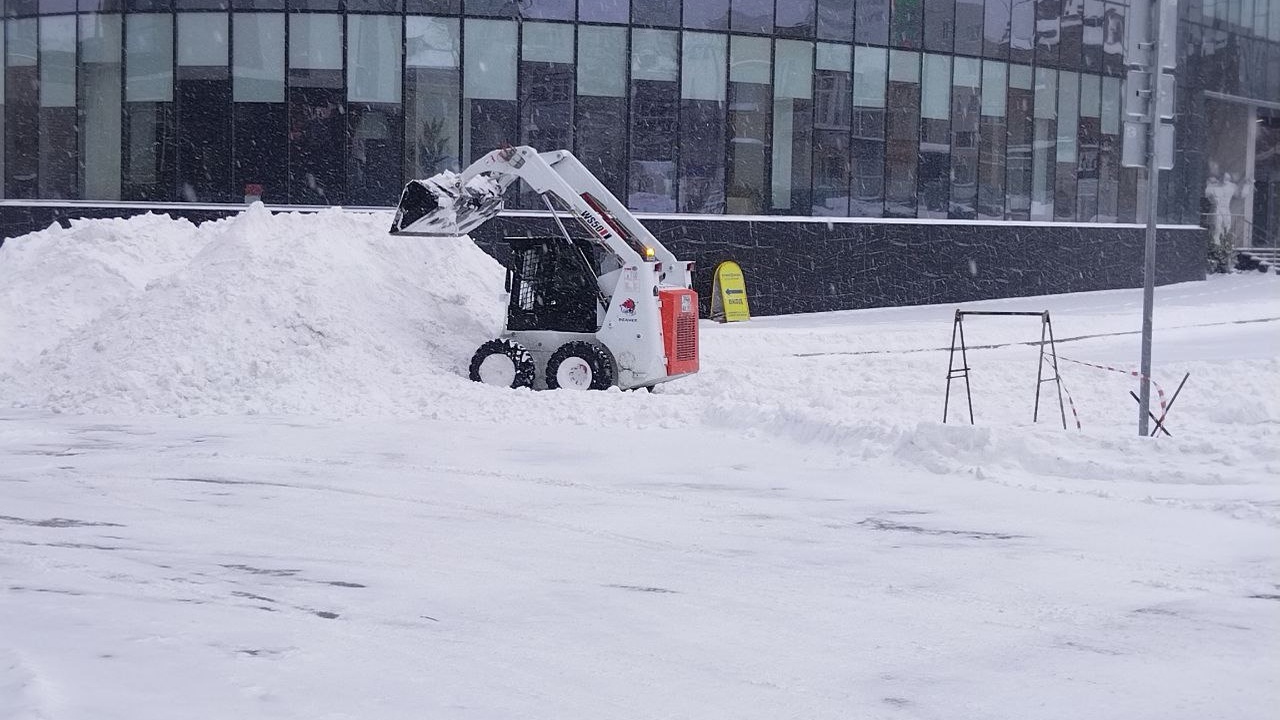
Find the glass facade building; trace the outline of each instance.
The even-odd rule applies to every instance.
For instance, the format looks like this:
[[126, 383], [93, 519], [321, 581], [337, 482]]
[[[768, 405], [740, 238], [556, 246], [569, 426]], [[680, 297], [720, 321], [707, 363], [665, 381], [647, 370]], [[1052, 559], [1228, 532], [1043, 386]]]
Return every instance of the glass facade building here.
[[[503, 144], [570, 149], [635, 211], [658, 213], [960, 219], [1100, 223], [1141, 221], [1144, 171], [1121, 167], [1126, 0], [447, 0], [5, 0], [0, 72], [0, 198], [16, 199], [218, 203], [394, 205], [404, 180], [460, 167]], [[1163, 222], [1200, 224], [1206, 184], [1216, 176], [1211, 135], [1215, 103], [1252, 103], [1253, 162], [1280, 138], [1280, 0], [1182, 0], [1178, 34], [1177, 167], [1161, 175]], [[534, 208], [534, 198], [514, 196], [508, 206]]]

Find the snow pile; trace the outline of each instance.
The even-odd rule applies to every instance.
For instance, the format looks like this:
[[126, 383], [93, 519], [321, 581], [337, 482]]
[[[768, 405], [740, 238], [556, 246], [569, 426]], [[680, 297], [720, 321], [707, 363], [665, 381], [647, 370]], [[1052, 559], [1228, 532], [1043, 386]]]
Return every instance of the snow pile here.
[[7, 242], [0, 251], [5, 292], [0, 307], [0, 327], [17, 350], [0, 369], [0, 397], [8, 404], [65, 411], [117, 413], [375, 413], [411, 407], [432, 388], [464, 382], [465, 364], [476, 346], [500, 329], [502, 268], [466, 238], [421, 240], [391, 237], [385, 215], [337, 211], [274, 215], [257, 204], [239, 216], [198, 226], [154, 214], [125, 220], [76, 221], [68, 231], [55, 228]]

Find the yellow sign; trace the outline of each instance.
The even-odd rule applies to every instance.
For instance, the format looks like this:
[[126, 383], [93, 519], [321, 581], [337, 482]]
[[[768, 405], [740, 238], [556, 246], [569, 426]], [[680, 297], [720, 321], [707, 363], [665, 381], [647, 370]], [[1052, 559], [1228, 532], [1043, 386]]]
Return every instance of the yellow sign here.
[[711, 314], [712, 319], [722, 322], [733, 322], [749, 320], [750, 316], [744, 277], [739, 265], [731, 260], [718, 264], [714, 274]]

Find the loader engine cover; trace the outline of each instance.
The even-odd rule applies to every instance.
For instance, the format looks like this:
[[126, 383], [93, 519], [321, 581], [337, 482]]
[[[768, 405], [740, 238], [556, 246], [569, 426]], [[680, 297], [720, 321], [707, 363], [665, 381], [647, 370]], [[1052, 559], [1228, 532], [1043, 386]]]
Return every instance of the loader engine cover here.
[[664, 288], [659, 290], [659, 299], [668, 377], [696, 373], [699, 369], [698, 324], [698, 297], [694, 290], [682, 288]]

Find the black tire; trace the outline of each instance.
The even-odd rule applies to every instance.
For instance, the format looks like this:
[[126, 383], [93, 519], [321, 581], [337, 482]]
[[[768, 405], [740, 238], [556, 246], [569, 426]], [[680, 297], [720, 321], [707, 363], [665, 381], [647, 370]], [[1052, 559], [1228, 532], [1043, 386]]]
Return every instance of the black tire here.
[[[474, 354], [469, 367], [469, 376], [472, 381], [487, 382], [481, 370], [487, 359], [496, 356], [506, 357], [511, 363], [511, 378], [509, 388], [532, 387], [536, 371], [534, 362], [528, 350], [520, 344], [508, 339], [495, 339], [482, 344]], [[502, 382], [494, 382], [491, 377], [488, 383], [502, 385]]]
[[611, 356], [604, 348], [585, 341], [573, 341], [563, 345], [554, 352], [546, 366], [545, 378], [548, 389], [562, 388], [560, 372], [565, 362], [572, 362], [581, 370], [585, 370], [584, 375], [579, 375], [582, 384], [568, 387], [576, 389], [605, 390], [614, 384], [614, 369]]

